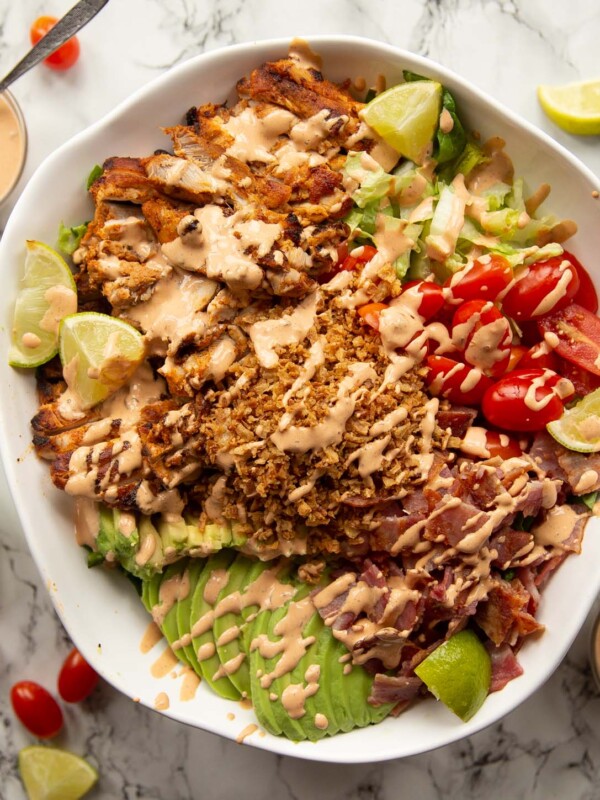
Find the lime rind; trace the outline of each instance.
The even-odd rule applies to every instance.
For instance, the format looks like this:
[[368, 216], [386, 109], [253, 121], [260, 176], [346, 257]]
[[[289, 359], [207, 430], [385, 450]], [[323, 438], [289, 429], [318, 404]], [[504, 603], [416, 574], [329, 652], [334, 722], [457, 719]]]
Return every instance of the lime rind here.
[[402, 155], [418, 164], [422, 164], [430, 150], [438, 126], [442, 103], [443, 87], [437, 81], [423, 80], [399, 84], [378, 95], [360, 111], [360, 117], [390, 145]]
[[[40, 324], [52, 305], [46, 296], [49, 289], [56, 287], [62, 287], [73, 292], [76, 303], [76, 286], [70, 270], [63, 258], [50, 247], [40, 242], [29, 240], [26, 244], [27, 249], [24, 272], [14, 309], [11, 342], [8, 359], [11, 366], [22, 368], [32, 368], [42, 365], [55, 356], [58, 351], [58, 331], [50, 330]], [[34, 342], [33, 346], [27, 346], [25, 336]]]
[[600, 388], [596, 390], [585, 397], [571, 409], [565, 411], [560, 418], [547, 424], [547, 430], [557, 442], [567, 449], [582, 453], [600, 452]]
[[556, 86], [548, 85], [539, 85], [537, 91], [539, 102], [547, 116], [563, 130], [576, 135], [600, 135], [600, 80], [593, 80]]
[[491, 681], [491, 660], [489, 654], [475, 633], [467, 629], [456, 634], [439, 646], [415, 668], [415, 674], [422, 680], [433, 695], [465, 722], [472, 718], [479, 709], [488, 695]]
[[99, 777], [97, 770], [84, 759], [68, 751], [47, 746], [33, 745], [20, 751], [18, 759], [19, 769], [29, 800], [78, 800], [90, 791], [97, 782]]

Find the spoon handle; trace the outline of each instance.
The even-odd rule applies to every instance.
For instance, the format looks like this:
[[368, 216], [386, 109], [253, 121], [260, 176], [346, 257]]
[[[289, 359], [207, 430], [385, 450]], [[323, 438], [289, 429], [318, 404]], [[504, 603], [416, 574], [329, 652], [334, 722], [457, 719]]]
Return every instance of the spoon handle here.
[[11, 84], [31, 68], [50, 55], [80, 30], [107, 4], [108, 0], [81, 0], [63, 17], [55, 25], [0, 82], [0, 92], [4, 91]]

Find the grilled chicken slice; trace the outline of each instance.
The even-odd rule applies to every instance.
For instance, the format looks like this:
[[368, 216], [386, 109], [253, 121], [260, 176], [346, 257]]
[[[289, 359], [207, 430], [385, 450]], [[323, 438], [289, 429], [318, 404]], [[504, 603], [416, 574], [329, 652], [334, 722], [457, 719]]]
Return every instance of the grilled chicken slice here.
[[156, 190], [152, 183], [149, 179], [141, 159], [126, 157], [113, 157], [106, 160], [103, 165], [103, 172], [90, 187], [90, 192], [96, 204], [106, 200], [120, 202], [130, 202], [138, 205], [156, 194]]

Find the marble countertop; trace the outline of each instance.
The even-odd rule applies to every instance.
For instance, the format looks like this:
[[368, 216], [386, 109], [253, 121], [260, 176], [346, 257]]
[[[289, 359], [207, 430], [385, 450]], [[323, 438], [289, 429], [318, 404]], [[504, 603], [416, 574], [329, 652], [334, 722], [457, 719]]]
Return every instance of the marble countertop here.
[[[113, 0], [81, 35], [82, 57], [74, 69], [61, 75], [39, 66], [14, 85], [14, 93], [22, 106], [29, 126], [29, 154], [21, 188], [46, 155], [166, 68], [205, 50], [254, 39], [323, 33], [349, 33], [385, 41], [441, 62], [554, 136], [600, 175], [600, 138], [578, 139], [560, 131], [540, 112], [535, 95], [535, 85], [598, 77], [599, 8], [588, 0], [549, 4], [539, 0], [335, 0]], [[418, 795], [421, 800], [504, 800], [508, 798], [586, 800], [600, 797], [600, 697], [593, 683], [586, 658], [590, 619], [558, 671], [531, 699], [496, 725], [468, 739], [434, 752], [380, 765], [344, 767], [294, 760], [246, 747], [185, 727], [135, 704], [104, 685], [82, 707], [66, 708], [67, 735], [56, 743], [87, 756], [101, 769], [101, 781], [90, 797], [106, 800], [183, 800], [194, 797], [216, 800], [238, 796], [242, 787], [245, 800], [272, 797], [278, 800], [387, 800]], [[16, 771], [17, 752], [32, 741], [13, 717], [8, 700], [10, 685], [27, 676], [52, 688], [58, 668], [70, 646], [29, 554], [2, 475], [0, 479], [0, 798], [18, 800], [25, 796]], [[67, 0], [0, 0], [0, 74], [7, 72], [28, 48], [28, 25], [41, 13], [63, 14], [72, 3]], [[11, 206], [0, 210], [1, 231]]]

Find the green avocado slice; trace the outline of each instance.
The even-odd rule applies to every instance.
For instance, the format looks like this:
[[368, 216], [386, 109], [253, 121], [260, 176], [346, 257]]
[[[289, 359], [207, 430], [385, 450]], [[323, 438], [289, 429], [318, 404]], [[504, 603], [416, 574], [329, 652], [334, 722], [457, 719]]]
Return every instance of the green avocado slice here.
[[[168, 643], [173, 649], [177, 657], [186, 665], [191, 665], [183, 647], [173, 648], [173, 644], [179, 640], [179, 631], [177, 623], [177, 607], [180, 602], [176, 600], [164, 617], [162, 625], [162, 630]], [[188, 565], [187, 558], [171, 565], [163, 572], [161, 584], [161, 589], [165, 583], [179, 575], [184, 575]]]
[[[198, 558], [190, 558], [188, 564], [188, 569], [189, 591], [186, 597], [179, 601], [176, 605], [176, 617], [178, 632], [178, 638], [185, 641], [190, 634], [190, 618], [193, 598], [197, 584], [205, 567], [206, 559]], [[190, 665], [199, 676], [202, 676], [202, 671], [190, 639], [189, 643], [183, 643], [183, 649]]]
[[[192, 645], [201, 668], [202, 676], [217, 694], [228, 699], [236, 700], [240, 698], [240, 694], [227, 675], [215, 679], [215, 675], [222, 665], [217, 654], [212, 623], [208, 629], [192, 638]], [[227, 570], [236, 556], [235, 550], [223, 550], [209, 557], [196, 585], [192, 600], [190, 616], [190, 632], [193, 633], [195, 624], [206, 614], [214, 610], [214, 606], [205, 599], [205, 591], [208, 581], [216, 570]], [[204, 651], [199, 650], [204, 647]]]
[[[249, 656], [249, 663], [252, 705], [260, 725], [273, 735], [280, 735], [283, 730], [276, 719], [269, 696], [269, 692], [264, 690], [260, 685], [261, 670], [264, 671], [265, 661], [258, 651], [250, 649]], [[273, 612], [269, 610], [262, 610], [248, 629], [247, 641], [250, 648], [252, 641], [262, 634], [267, 634], [270, 620]]]

